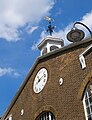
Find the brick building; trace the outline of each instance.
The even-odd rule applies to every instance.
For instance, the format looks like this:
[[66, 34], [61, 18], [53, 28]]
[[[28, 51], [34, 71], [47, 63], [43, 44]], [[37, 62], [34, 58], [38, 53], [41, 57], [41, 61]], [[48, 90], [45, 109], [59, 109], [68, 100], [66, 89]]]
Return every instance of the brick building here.
[[[92, 39], [89, 38], [79, 42], [73, 43], [67, 46], [63, 46], [63, 41], [58, 38], [49, 37], [48, 39], [48, 37], [38, 46], [41, 51], [41, 56], [37, 58], [36, 62], [34, 64], [30, 70], [18, 92], [16, 94], [8, 108], [2, 117], [1, 120], [92, 120], [92, 100], [91, 96], [92, 92]], [[48, 49], [50, 50], [48, 53]], [[55, 41], [57, 40], [58, 42]]]

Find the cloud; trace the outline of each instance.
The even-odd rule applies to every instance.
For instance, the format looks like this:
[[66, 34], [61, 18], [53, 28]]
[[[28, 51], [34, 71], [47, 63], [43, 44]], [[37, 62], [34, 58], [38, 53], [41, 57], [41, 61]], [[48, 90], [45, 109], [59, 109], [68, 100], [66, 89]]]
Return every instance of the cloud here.
[[60, 16], [62, 12], [62, 9], [60, 8], [59, 7], [58, 11], [57, 11], [55, 16]]
[[92, 30], [92, 11], [91, 11], [84, 16], [83, 17], [81, 21], [82, 22], [86, 25]]
[[44, 16], [49, 14], [49, 12], [53, 6], [54, 4], [54, 0], [0, 0], [0, 38], [3, 38], [7, 40], [8, 41], [16, 41], [20, 40], [21, 35], [21, 31], [19, 31], [19, 29], [24, 27], [29, 24], [31, 25], [31, 26], [40, 21], [43, 17]]
[[38, 29], [39, 26], [33, 26], [35, 27], [31, 27], [30, 30], [29, 28], [27, 32], [30, 34], [31, 34], [37, 29]]
[[45, 30], [43, 31], [42, 32], [40, 36], [40, 40], [39, 38], [38, 42], [34, 42], [31, 48], [32, 50], [36, 50], [39, 43], [45, 38], [46, 38], [47, 35]]
[[0, 77], [7, 75], [10, 75], [15, 77], [19, 77], [21, 75], [13, 69], [9, 67], [10, 68], [0, 68]]

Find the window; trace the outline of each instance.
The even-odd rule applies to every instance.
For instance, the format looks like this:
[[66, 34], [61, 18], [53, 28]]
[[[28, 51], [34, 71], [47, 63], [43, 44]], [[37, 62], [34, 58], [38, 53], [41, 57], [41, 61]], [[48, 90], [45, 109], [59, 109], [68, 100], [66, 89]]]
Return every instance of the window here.
[[50, 112], [44, 112], [38, 116], [36, 120], [55, 120], [55, 116]]
[[47, 52], [47, 48], [44, 48], [43, 52], [42, 50], [42, 55], [46, 54]]
[[92, 85], [89, 85], [86, 90], [84, 96], [83, 100], [84, 108], [85, 112], [86, 120], [92, 120]]
[[50, 48], [50, 52], [51, 51], [58, 49], [58, 47], [56, 46], [51, 46]]
[[12, 115], [11, 115], [9, 116], [4, 120], [12, 120]]

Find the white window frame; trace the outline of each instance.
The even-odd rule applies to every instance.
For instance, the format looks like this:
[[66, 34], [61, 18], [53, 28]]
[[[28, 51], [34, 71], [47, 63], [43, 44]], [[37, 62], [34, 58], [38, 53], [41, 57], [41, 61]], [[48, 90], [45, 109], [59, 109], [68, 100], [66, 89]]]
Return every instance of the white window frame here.
[[12, 120], [12, 114], [8, 116], [5, 120]]
[[[89, 97], [88, 90], [86, 90], [83, 98], [83, 102], [85, 114], [86, 120], [88, 120], [88, 116], [89, 116], [90, 116], [91, 115], [92, 117], [92, 110], [91, 109], [92, 103], [90, 104], [89, 100], [91, 97], [92, 96]], [[90, 114], [88, 115], [87, 111], [87, 108], [89, 108], [90, 112]], [[88, 102], [88, 106], [86, 106], [86, 104], [85, 100], [89, 101]], [[87, 99], [86, 97], [87, 95]], [[90, 92], [91, 92], [91, 91], [90, 90]]]
[[44, 112], [35, 120], [48, 120], [46, 119], [51, 120], [55, 120], [55, 116], [50, 112]]
[[83, 101], [84, 109], [86, 120], [88, 120], [87, 115], [86, 107], [85, 100], [85, 96], [84, 94]]

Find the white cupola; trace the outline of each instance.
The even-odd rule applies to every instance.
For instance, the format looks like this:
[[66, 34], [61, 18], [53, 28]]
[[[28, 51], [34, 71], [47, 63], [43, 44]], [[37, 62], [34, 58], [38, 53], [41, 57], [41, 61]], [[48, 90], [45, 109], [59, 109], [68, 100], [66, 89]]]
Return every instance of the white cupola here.
[[38, 46], [38, 47], [41, 52], [41, 56], [46, 54], [50, 52], [60, 48], [64, 46], [64, 41], [62, 39], [55, 37], [50, 36], [48, 37], [47, 37], [44, 39], [43, 40]]

